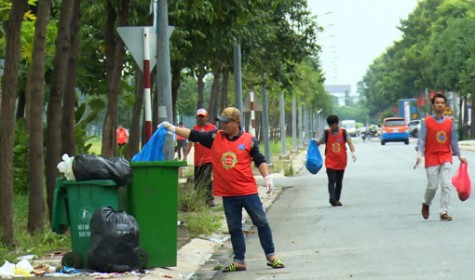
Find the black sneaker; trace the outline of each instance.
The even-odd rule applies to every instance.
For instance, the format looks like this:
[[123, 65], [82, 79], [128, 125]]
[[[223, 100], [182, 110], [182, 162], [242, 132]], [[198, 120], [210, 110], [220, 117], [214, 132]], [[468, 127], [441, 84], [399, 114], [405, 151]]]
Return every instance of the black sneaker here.
[[343, 205], [338, 199], [335, 204], [335, 206], [343, 206]]
[[333, 206], [337, 206], [337, 201], [338, 200], [331, 198], [329, 199], [329, 203]]
[[215, 202], [212, 200], [206, 202], [209, 208], [210, 207], [211, 208], [216, 206]]

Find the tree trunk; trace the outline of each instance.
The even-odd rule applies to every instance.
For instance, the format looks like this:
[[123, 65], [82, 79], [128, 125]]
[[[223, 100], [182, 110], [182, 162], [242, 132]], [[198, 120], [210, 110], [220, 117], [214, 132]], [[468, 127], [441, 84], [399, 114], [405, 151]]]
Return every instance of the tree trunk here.
[[6, 33], [6, 45], [4, 75], [2, 82], [2, 98], [0, 112], [0, 126], [3, 130], [0, 134], [0, 171], [0, 230], [2, 232], [0, 241], [6, 245], [12, 245], [14, 240], [13, 217], [13, 180], [12, 176], [13, 170], [13, 153], [15, 114], [14, 110], [17, 91], [17, 82], [19, 70], [20, 50], [20, 31], [24, 13], [26, 12], [28, 6], [26, 0], [17, 0], [12, 2], [12, 6], [9, 18], [4, 24], [4, 28]]
[[80, 10], [81, 0], [75, 0], [72, 18], [70, 27], [71, 43], [69, 54], [68, 66], [63, 101], [62, 134], [62, 153], [66, 153], [70, 155], [76, 154], [75, 127], [75, 108], [77, 96], [75, 88], [76, 84], [77, 70], [77, 57], [79, 46], [79, 23], [81, 15]]
[[130, 126], [130, 133], [127, 154], [127, 159], [129, 160], [139, 151], [141, 135], [140, 130], [141, 132], [141, 115], [143, 103], [144, 89], [144, 76], [139, 67], [137, 66], [135, 70], [136, 91], [135, 94], [135, 101], [132, 114], [132, 118]]
[[53, 69], [51, 87], [47, 111], [47, 115], [46, 164], [47, 203], [50, 216], [52, 211], [55, 183], [59, 173], [57, 169], [57, 165], [61, 159], [61, 153], [62, 149], [61, 145], [62, 105], [63, 93], [65, 88], [66, 74], [69, 60], [70, 38], [70, 25], [73, 13], [74, 5], [74, 0], [63, 0], [61, 7], [61, 12], [60, 19], [58, 23], [58, 32], [56, 40], [56, 52], [53, 61]]
[[28, 219], [28, 232], [33, 233], [42, 230], [44, 226], [45, 209], [44, 190], [44, 174], [43, 168], [44, 164], [43, 151], [43, 116], [44, 94], [44, 86], [46, 35], [46, 30], [49, 19], [49, 15], [51, 4], [51, 0], [43, 0], [38, 2], [38, 12], [35, 27], [34, 47], [32, 57], [32, 63], [29, 71], [27, 89], [28, 100], [33, 102], [29, 106], [30, 110], [28, 118], [29, 126], [29, 196]]
[[224, 108], [228, 107], [228, 94], [229, 78], [230, 72], [227, 70], [226, 69], [223, 73], [222, 85], [221, 96], [220, 108], [219, 112], [223, 112], [221, 111], [225, 109]]
[[181, 82], [181, 67], [174, 66], [176, 67], [172, 67], [172, 101], [173, 113], [174, 123], [177, 123], [176, 107], [176, 103], [178, 94], [178, 92]]
[[222, 72], [222, 63], [221, 61], [217, 61], [215, 66], [213, 70], [214, 79], [212, 85], [209, 105], [208, 112], [210, 116], [216, 116], [217, 114], [217, 106], [218, 106], [217, 102], [219, 93], [221, 76]]
[[26, 93], [23, 91], [19, 91], [18, 94], [18, 98], [17, 105], [15, 121], [25, 117]]
[[197, 96], [198, 94], [197, 101], [197, 108], [203, 108], [204, 94], [204, 82], [203, 80], [206, 73], [204, 66], [205, 65], [200, 65], [196, 74], [197, 78]]
[[121, 75], [122, 71], [125, 52], [125, 47], [123, 42], [118, 35], [116, 31], [116, 17], [117, 19], [117, 26], [126, 26], [129, 7], [129, 0], [121, 0], [118, 6], [118, 11], [115, 10], [116, 5], [109, 0], [107, 3], [107, 17], [105, 27], [105, 47], [107, 71], [106, 75], [108, 92], [108, 100], [107, 109], [104, 121], [102, 137], [102, 156], [107, 157], [111, 157], [116, 155], [116, 137], [115, 133], [117, 117], [117, 111], [120, 88]]

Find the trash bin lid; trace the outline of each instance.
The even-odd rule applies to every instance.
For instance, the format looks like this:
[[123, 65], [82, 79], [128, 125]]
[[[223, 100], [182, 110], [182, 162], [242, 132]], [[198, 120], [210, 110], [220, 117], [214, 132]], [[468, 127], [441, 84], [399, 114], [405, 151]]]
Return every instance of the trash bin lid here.
[[88, 185], [110, 186], [117, 186], [117, 183], [112, 180], [108, 179], [107, 180], [103, 179], [105, 180], [89, 180], [77, 181], [73, 181], [65, 180], [61, 181], [61, 184], [67, 187], [69, 184], [69, 186]]
[[180, 167], [187, 166], [187, 162], [185, 161], [181, 161], [172, 160], [168, 161], [153, 161], [135, 162], [131, 162], [131, 167]]

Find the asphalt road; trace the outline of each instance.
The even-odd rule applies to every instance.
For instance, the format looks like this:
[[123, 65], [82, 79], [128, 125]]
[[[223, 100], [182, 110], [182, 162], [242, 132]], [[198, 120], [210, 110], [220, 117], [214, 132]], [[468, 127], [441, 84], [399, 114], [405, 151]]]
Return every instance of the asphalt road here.
[[[349, 162], [345, 175], [342, 196], [343, 207], [331, 207], [328, 201], [326, 172], [324, 168], [316, 175], [311, 175], [305, 170], [296, 177], [276, 179], [275, 184], [286, 188], [267, 211], [273, 233], [277, 253], [286, 265], [286, 269], [274, 270], [267, 265], [255, 230], [251, 228], [246, 241], [247, 247], [246, 259], [247, 271], [228, 273], [215, 272], [216, 266], [228, 264], [232, 261], [229, 243], [225, 244], [219, 253], [197, 272], [193, 279], [244, 279], [248, 280], [281, 279], [475, 279], [475, 273], [475, 210], [475, 202], [473, 198], [463, 202], [458, 199], [456, 191], [452, 191], [450, 215], [455, 219], [450, 222], [441, 222], [438, 214], [439, 192], [434, 200], [429, 219], [425, 221], [421, 216], [421, 204], [426, 184], [425, 168], [413, 169], [416, 156], [414, 139], [408, 146], [401, 143], [387, 143], [384, 147], [375, 141], [363, 143], [360, 139], [354, 139], [358, 157], [357, 163]], [[469, 172], [475, 159], [475, 153], [465, 151], [464, 155], [469, 159]], [[458, 166], [458, 159], [454, 158], [453, 173]]]

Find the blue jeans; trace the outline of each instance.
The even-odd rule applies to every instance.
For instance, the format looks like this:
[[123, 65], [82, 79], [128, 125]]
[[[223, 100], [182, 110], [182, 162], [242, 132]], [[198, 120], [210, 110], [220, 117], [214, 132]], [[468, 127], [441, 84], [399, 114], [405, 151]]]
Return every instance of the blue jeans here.
[[252, 194], [252, 195], [225, 197], [223, 197], [223, 204], [229, 232], [231, 236], [231, 240], [234, 254], [234, 262], [245, 264], [244, 263], [246, 248], [244, 236], [242, 229], [242, 208], [245, 208], [251, 219], [253, 224], [257, 227], [259, 239], [262, 247], [267, 258], [273, 256], [275, 251], [272, 237], [272, 233], [260, 200], [258, 194]]

